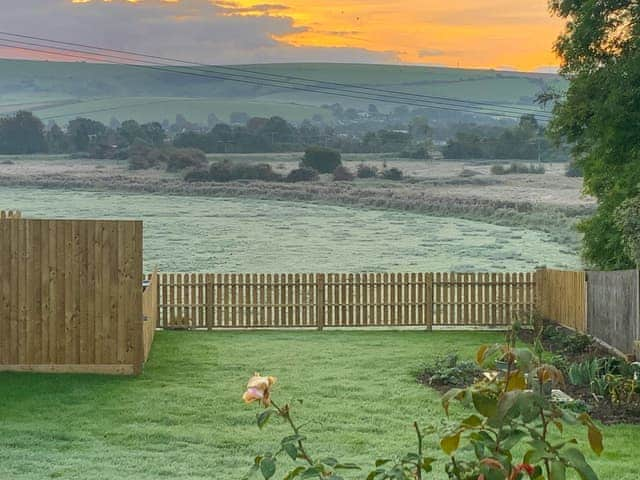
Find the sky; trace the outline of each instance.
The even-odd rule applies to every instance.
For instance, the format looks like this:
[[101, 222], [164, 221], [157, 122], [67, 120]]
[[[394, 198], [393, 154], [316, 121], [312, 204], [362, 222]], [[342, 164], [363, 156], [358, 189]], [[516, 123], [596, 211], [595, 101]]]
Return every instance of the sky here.
[[[525, 71], [554, 71], [559, 63], [551, 47], [563, 24], [548, 13], [547, 0], [180, 0], [1, 0], [0, 31], [38, 36], [214, 64], [239, 64], [281, 62], [324, 62], [395, 63], [477, 68], [511, 69]], [[18, 51], [0, 45], [0, 57], [39, 58], [55, 58], [34, 52]]]

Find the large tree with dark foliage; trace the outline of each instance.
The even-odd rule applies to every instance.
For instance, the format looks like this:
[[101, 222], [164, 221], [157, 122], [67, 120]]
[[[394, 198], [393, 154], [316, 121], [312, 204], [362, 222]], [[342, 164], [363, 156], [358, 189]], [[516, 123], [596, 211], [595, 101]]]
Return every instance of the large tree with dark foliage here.
[[0, 118], [0, 154], [29, 154], [46, 152], [47, 148], [43, 123], [30, 112], [20, 111], [15, 114], [7, 117]]
[[570, 82], [566, 97], [555, 105], [552, 131], [556, 138], [568, 140], [573, 146], [573, 154], [578, 166], [584, 171], [584, 190], [598, 199], [598, 210], [593, 217], [581, 223], [580, 228], [584, 234], [584, 257], [590, 264], [603, 269], [620, 269], [634, 266], [615, 213], [624, 202], [640, 193], [640, 9], [636, 0], [609, 0], [595, 1], [573, 0], [551, 0], [552, 12], [567, 20], [566, 29], [556, 42], [556, 49], [562, 60], [561, 72]]

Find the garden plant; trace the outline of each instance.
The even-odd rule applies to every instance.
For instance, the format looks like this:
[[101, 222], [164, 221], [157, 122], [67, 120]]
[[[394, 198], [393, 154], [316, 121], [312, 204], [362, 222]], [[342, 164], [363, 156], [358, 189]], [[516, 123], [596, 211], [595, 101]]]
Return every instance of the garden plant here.
[[[477, 350], [476, 361], [483, 373], [481, 378], [467, 388], [453, 388], [441, 398], [448, 425], [440, 435], [439, 447], [448, 459], [441, 462], [435, 452], [426, 453], [424, 430], [434, 434], [435, 428], [422, 429], [414, 422], [417, 444], [414, 450], [393, 460], [386, 458], [375, 460], [368, 474], [361, 466], [341, 461], [336, 458], [318, 456], [307, 448], [302, 428], [293, 416], [294, 404], [275, 402], [273, 398], [274, 377], [255, 374], [249, 381], [242, 399], [247, 403], [259, 402], [264, 409], [257, 415], [257, 425], [262, 430], [273, 416], [285, 422], [291, 427], [291, 435], [285, 436], [273, 451], [256, 456], [247, 477], [260, 474], [264, 479], [273, 478], [278, 472], [285, 480], [311, 478], [340, 480], [346, 471], [355, 470], [363, 474], [356, 477], [371, 480], [427, 478], [436, 468], [443, 469], [450, 480], [564, 480], [571, 469], [583, 480], [598, 480], [597, 476], [574, 438], [560, 438], [567, 425], [580, 424], [586, 427], [589, 446], [598, 455], [603, 451], [603, 438], [600, 430], [586, 413], [574, 413], [552, 399], [551, 388], [564, 383], [564, 377], [556, 367], [546, 364], [530, 349], [516, 347], [513, 334], [505, 344], [485, 345]], [[454, 420], [450, 411], [453, 401], [461, 404], [463, 414]]]

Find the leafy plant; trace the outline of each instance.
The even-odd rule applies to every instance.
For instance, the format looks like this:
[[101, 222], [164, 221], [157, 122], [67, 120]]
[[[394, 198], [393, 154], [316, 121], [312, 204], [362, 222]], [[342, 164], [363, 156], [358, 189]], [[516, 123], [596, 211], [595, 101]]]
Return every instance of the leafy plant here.
[[622, 375], [607, 374], [605, 378], [607, 383], [611, 402], [615, 404], [627, 404], [637, 402], [640, 398], [638, 390], [638, 379], [634, 377], [626, 377]]
[[[440, 442], [440, 447], [449, 457], [444, 469], [450, 480], [522, 480], [526, 477], [535, 480], [564, 480], [568, 469], [576, 471], [582, 480], [598, 480], [597, 476], [586, 460], [575, 439], [559, 441], [551, 434], [553, 429], [563, 432], [566, 424], [580, 423], [587, 428], [589, 445], [597, 455], [603, 451], [603, 436], [586, 412], [575, 413], [556, 404], [543, 394], [544, 386], [563, 382], [562, 374], [552, 366], [541, 363], [534, 353], [527, 349], [514, 348], [508, 341], [505, 345], [483, 346], [478, 350], [476, 358], [478, 365], [486, 370], [483, 379], [464, 389], [454, 388], [443, 397], [442, 404], [448, 417], [451, 401], [457, 401], [474, 411], [459, 422], [453, 423]], [[341, 470], [360, 469], [356, 464], [342, 463], [332, 457], [319, 459], [308, 450], [300, 426], [292, 419], [290, 403], [279, 407], [271, 398], [271, 390], [276, 381], [274, 377], [264, 377], [256, 374], [250, 380], [243, 398], [248, 403], [259, 401], [265, 409], [256, 416], [258, 428], [263, 428], [271, 417], [277, 416], [291, 427], [292, 434], [283, 438], [274, 453], [266, 453], [256, 457], [248, 476], [259, 473], [267, 480], [276, 475], [282, 455], [288, 457], [293, 464], [284, 475], [285, 480], [311, 478], [335, 480], [342, 480]], [[375, 462], [375, 468], [366, 476], [367, 480], [421, 480], [432, 471], [435, 459], [424, 454], [422, 432], [414, 422], [418, 443], [417, 450], [401, 457], [395, 462], [389, 459], [380, 459]], [[506, 364], [506, 370], [502, 372], [495, 370], [498, 362]], [[526, 445], [526, 450], [522, 458], [516, 458], [516, 452]]]
[[429, 383], [462, 387], [469, 385], [481, 376], [482, 370], [475, 362], [469, 361], [460, 361], [459, 356], [453, 353], [443, 357], [439, 357], [435, 359], [433, 363], [429, 364], [424, 367], [423, 373], [429, 377]]
[[[482, 346], [477, 353], [477, 361], [481, 366], [490, 370], [482, 381], [466, 389], [452, 389], [443, 398], [443, 405], [448, 415], [451, 402], [455, 400], [472, 409], [473, 413], [460, 422], [455, 424], [441, 441], [441, 448], [451, 457], [446, 469], [450, 479], [459, 480], [493, 479], [508, 480], [522, 479], [524, 475], [534, 479], [564, 479], [567, 470], [574, 469], [583, 480], [595, 480], [597, 476], [577, 447], [575, 438], [558, 443], [551, 434], [552, 427], [564, 432], [565, 424], [580, 423], [587, 427], [589, 444], [598, 455], [603, 449], [601, 433], [586, 413], [575, 414], [560, 407], [543, 394], [544, 385], [563, 382], [562, 374], [553, 366], [544, 364], [528, 349], [521, 349], [506, 345]], [[516, 460], [513, 449], [521, 445], [529, 446], [521, 460]], [[496, 370], [496, 362], [506, 362], [506, 372]], [[534, 379], [537, 388], [527, 389], [532, 386]]]
[[[285, 480], [313, 478], [332, 480], [342, 480], [339, 472], [346, 470], [362, 470], [359, 466], [352, 463], [343, 463], [332, 457], [317, 458], [309, 452], [306, 446], [306, 437], [302, 434], [300, 426], [294, 420], [291, 414], [292, 408], [291, 404], [278, 405], [272, 400], [271, 391], [277, 380], [271, 376], [261, 376], [256, 373], [249, 381], [242, 399], [247, 403], [260, 402], [265, 409], [255, 416], [257, 424], [260, 429], [264, 428], [272, 417], [278, 417], [290, 426], [292, 434], [283, 437], [274, 453], [266, 453], [256, 456], [253, 464], [245, 479], [259, 473], [266, 480], [272, 478], [277, 472], [281, 457], [288, 457], [292, 464], [284, 475]], [[380, 459], [375, 462], [375, 469], [366, 478], [370, 480], [409, 480], [422, 479], [422, 474], [430, 472], [435, 459], [423, 455], [423, 435], [417, 424], [413, 423], [418, 439], [418, 451], [405, 454], [396, 464], [389, 459]]]

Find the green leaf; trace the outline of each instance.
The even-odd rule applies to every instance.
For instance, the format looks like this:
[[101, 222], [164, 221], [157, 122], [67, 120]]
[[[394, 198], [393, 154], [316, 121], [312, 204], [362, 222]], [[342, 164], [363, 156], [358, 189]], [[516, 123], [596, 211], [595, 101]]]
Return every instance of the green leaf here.
[[441, 439], [440, 445], [442, 449], [446, 454], [451, 455], [459, 447], [460, 441], [460, 437], [461, 435], [459, 431], [455, 433], [445, 437]]
[[333, 467], [338, 464], [338, 460], [334, 458], [330, 457], [325, 458], [320, 460], [320, 463]]
[[267, 409], [257, 415], [257, 424], [260, 429], [261, 429], [266, 425], [274, 411], [274, 410], [271, 409]]
[[274, 460], [270, 457], [265, 457], [260, 463], [260, 469], [263, 476], [265, 480], [270, 479], [275, 474], [276, 470], [276, 466]]
[[298, 448], [292, 443], [287, 443], [282, 446], [284, 450], [291, 459], [295, 461], [297, 459], [298, 455]]
[[442, 404], [445, 411], [446, 415], [449, 415], [449, 406], [452, 399], [458, 399], [463, 398], [465, 392], [463, 389], [455, 388], [448, 391], [443, 395], [442, 400]]
[[497, 399], [491, 397], [485, 394], [478, 392], [472, 392], [472, 399], [474, 406], [479, 413], [484, 416], [488, 418], [494, 417], [497, 413], [498, 405]]
[[501, 443], [501, 448], [504, 450], [510, 450], [518, 443], [527, 436], [525, 432], [517, 430], [515, 430], [505, 438]]
[[354, 463], [338, 463], [333, 467], [337, 470], [361, 470], [361, 467]]
[[301, 466], [299, 466], [294, 469], [287, 474], [284, 478], [284, 480], [291, 480], [298, 476], [304, 471], [305, 471], [305, 467]]
[[562, 451], [563, 456], [578, 473], [582, 480], [598, 480], [597, 476], [593, 470], [588, 464], [585, 459], [584, 455], [576, 448], [568, 448]]
[[301, 476], [302, 479], [310, 478], [319, 476], [323, 473], [323, 469], [319, 466], [314, 466], [308, 468], [304, 470]]
[[550, 480], [566, 480], [566, 467], [563, 462], [557, 461], [551, 461], [550, 464]]
[[389, 459], [378, 459], [377, 461], [376, 459], [375, 466], [378, 467], [379, 467], [388, 463], [392, 460]]
[[479, 427], [482, 423], [483, 421], [479, 416], [475, 415], [471, 415], [464, 420], [462, 421], [462, 425], [471, 428]]

